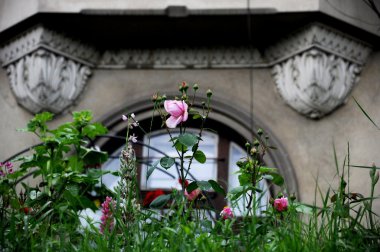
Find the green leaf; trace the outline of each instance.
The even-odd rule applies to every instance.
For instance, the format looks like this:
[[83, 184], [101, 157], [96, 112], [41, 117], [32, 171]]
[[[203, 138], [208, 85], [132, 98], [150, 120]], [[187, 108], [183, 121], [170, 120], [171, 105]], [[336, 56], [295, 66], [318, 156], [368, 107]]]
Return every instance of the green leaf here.
[[160, 164], [163, 168], [168, 169], [172, 166], [174, 165], [175, 161], [175, 159], [170, 157], [164, 157], [160, 159]]
[[106, 134], [108, 130], [102, 124], [98, 123], [95, 123], [87, 125], [82, 129], [82, 133], [84, 136], [88, 136], [90, 139], [94, 139], [94, 138], [99, 135]]
[[94, 202], [92, 201], [88, 198], [84, 196], [80, 196], [82, 197], [78, 198], [78, 202], [80, 206], [84, 209], [89, 208], [93, 210], [97, 210], [97, 208]]
[[53, 114], [48, 112], [44, 112], [42, 113], [36, 114], [34, 118], [31, 119], [27, 125], [27, 128], [25, 129], [21, 129], [18, 131], [24, 131], [35, 132], [38, 128], [40, 131], [40, 132], [44, 134], [47, 130], [47, 126], [46, 123], [47, 121], [51, 121], [53, 118]]
[[234, 188], [228, 193], [231, 195], [232, 195], [231, 200], [236, 200], [240, 198], [242, 194], [243, 195], [246, 191], [247, 193], [248, 187], [244, 186], [239, 186]]
[[204, 164], [206, 161], [206, 157], [204, 153], [200, 150], [197, 150], [194, 154], [195, 161], [196, 159], [199, 163]]
[[89, 123], [92, 119], [92, 112], [88, 110], [85, 110], [81, 111], [76, 111], [72, 113], [73, 115], [73, 119], [75, 124], [78, 125], [85, 125]]
[[300, 203], [293, 203], [295, 206], [295, 210], [300, 213], [307, 214], [312, 214], [315, 209], [315, 207], [314, 207]]
[[207, 181], [197, 181], [197, 183], [198, 187], [202, 190], [208, 190], [212, 187], [210, 183]]
[[276, 173], [268, 173], [273, 177], [272, 181], [275, 185], [280, 186], [282, 186], [284, 183], [284, 179], [280, 174]]
[[212, 180], [208, 180], [209, 183], [215, 192], [220, 193], [223, 195], [226, 195], [225, 191], [216, 181]]
[[192, 108], [189, 110], [189, 114], [193, 115], [198, 114], [200, 114], [200, 112]]
[[151, 175], [155, 169], [156, 169], [158, 164], [159, 164], [160, 160], [158, 160], [156, 161], [151, 165], [148, 165], [149, 169], [148, 167], [147, 175], [146, 175], [147, 177], [147, 181]]
[[240, 186], [243, 186], [251, 184], [251, 177], [250, 175], [246, 173], [243, 173], [239, 175], [238, 178]]
[[184, 133], [186, 134], [182, 134], [178, 137], [178, 141], [182, 144], [188, 147], [190, 147], [194, 145], [198, 142], [198, 138], [193, 134], [189, 133]]
[[92, 148], [87, 148], [83, 146], [81, 146], [80, 153], [80, 155], [86, 165], [92, 165], [101, 164], [107, 161], [108, 160], [108, 156], [107, 152], [98, 151]]
[[161, 195], [158, 197], [152, 202], [151, 201], [150, 207], [153, 208], [161, 208], [165, 206], [169, 201], [171, 198], [171, 194], [166, 194], [168, 195]]
[[66, 188], [69, 192], [70, 190], [71, 195], [76, 196], [79, 194], [79, 189], [78, 185], [72, 184], [67, 186], [66, 187]]
[[183, 151], [184, 153], [187, 152], [188, 148], [187, 146], [182, 144], [178, 141], [177, 142], [176, 140], [174, 145], [177, 151], [181, 152]]
[[89, 178], [89, 179], [96, 180], [97, 180], [104, 175], [110, 173], [110, 171], [103, 170], [94, 168], [91, 168], [87, 170], [87, 174]]
[[198, 186], [197, 181], [194, 181], [190, 183], [186, 188], [187, 192], [190, 193], [196, 189], [198, 188]]
[[270, 173], [277, 172], [277, 168], [272, 168], [261, 166], [259, 169], [260, 172], [263, 173]]

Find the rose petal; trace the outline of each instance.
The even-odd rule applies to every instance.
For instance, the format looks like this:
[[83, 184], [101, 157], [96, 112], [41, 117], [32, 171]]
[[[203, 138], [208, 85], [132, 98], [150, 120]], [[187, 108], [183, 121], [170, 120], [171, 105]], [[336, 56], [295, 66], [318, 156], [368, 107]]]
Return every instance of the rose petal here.
[[182, 121], [184, 122], [187, 121], [188, 117], [188, 106], [183, 100], [183, 117]]
[[[187, 104], [185, 102], [182, 101], [168, 100], [164, 102], [164, 106], [166, 111], [171, 115], [177, 117], [182, 116], [185, 110], [185, 108], [184, 110], [186, 104], [186, 108], [187, 106]], [[187, 108], [186, 109], [187, 112]]]
[[182, 120], [182, 116], [178, 117], [171, 116], [166, 120], [166, 124], [168, 128], [175, 128]]

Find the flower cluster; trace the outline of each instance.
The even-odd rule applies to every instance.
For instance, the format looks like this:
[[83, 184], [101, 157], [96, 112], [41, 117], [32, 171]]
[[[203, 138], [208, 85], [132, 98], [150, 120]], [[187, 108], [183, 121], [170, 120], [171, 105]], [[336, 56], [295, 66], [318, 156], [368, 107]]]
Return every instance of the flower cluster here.
[[[139, 126], [139, 122], [136, 119], [136, 117], [134, 113], [133, 113], [128, 116], [126, 115], [122, 115], [122, 120], [127, 122], [128, 124], [128, 129], [132, 129], [137, 127]], [[128, 141], [135, 143], [137, 142], [137, 135], [136, 137], [134, 133], [131, 135], [127, 134], [128, 136]]]
[[287, 210], [288, 206], [288, 198], [284, 197], [280, 197], [282, 198], [275, 199], [273, 205], [275, 209], [279, 212], [282, 212]]
[[227, 219], [232, 219], [234, 217], [233, 212], [231, 208], [227, 206], [225, 206], [221, 212], [220, 215], [222, 218], [222, 219], [226, 220]]
[[[13, 163], [9, 162], [3, 162], [5, 163], [0, 162], [0, 175], [1, 177], [5, 177], [8, 174], [12, 174], [14, 172], [13, 167]], [[5, 168], [3, 171], [3, 167]]]
[[114, 226], [114, 221], [113, 212], [115, 209], [116, 205], [115, 201], [113, 201], [112, 197], [109, 197], [107, 196], [105, 201], [102, 204], [102, 212], [100, 228], [100, 232], [103, 234], [105, 230], [108, 230], [109, 233], [113, 228]]

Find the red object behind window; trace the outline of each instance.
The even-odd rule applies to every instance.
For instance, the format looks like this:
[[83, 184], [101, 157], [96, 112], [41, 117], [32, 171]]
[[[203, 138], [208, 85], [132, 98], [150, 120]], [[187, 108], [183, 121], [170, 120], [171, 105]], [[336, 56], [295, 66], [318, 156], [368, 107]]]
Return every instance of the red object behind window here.
[[159, 189], [152, 191], [150, 191], [146, 194], [144, 199], [143, 202], [143, 206], [146, 207], [150, 205], [158, 196], [163, 195], [165, 194], [163, 190]]

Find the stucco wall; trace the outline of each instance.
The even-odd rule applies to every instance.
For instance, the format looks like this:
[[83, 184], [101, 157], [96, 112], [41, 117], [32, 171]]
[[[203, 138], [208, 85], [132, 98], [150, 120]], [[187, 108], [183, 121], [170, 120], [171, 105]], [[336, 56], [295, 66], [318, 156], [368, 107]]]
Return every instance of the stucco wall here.
[[[380, 133], [361, 112], [350, 96], [346, 104], [330, 115], [319, 120], [310, 120], [299, 114], [286, 105], [276, 92], [270, 69], [254, 69], [253, 74], [253, 113], [264, 122], [282, 143], [288, 153], [298, 179], [298, 187], [301, 200], [311, 203], [314, 199], [315, 180], [319, 176], [319, 184], [324, 191], [328, 184], [334, 182], [335, 168], [333, 152], [333, 141], [335, 144], [341, 170], [344, 158], [347, 153], [347, 144], [350, 143], [350, 160], [351, 164], [363, 165], [380, 164]], [[197, 82], [205, 91], [208, 87], [214, 90], [215, 98], [249, 114], [250, 94], [249, 69], [220, 70], [95, 70], [76, 106], [70, 110], [90, 109], [94, 111], [95, 118], [99, 118], [113, 110], [142, 97], [150, 97], [156, 90], [162, 93], [175, 91], [178, 83], [184, 80], [192, 83]], [[32, 116], [22, 108], [18, 107], [9, 86], [5, 70], [0, 69], [0, 112], [2, 116], [0, 126], [0, 159], [3, 160], [21, 149], [37, 142], [37, 138], [27, 133], [16, 132], [14, 129], [24, 127]], [[359, 101], [376, 122], [380, 122], [380, 117], [378, 110], [380, 103], [380, 52], [372, 55], [362, 72], [359, 84], [353, 91], [352, 95]], [[369, 178], [367, 169], [351, 169], [351, 178], [350, 185], [351, 191], [359, 192], [368, 195], [369, 191]], [[57, 117], [53, 124], [58, 124], [70, 119], [70, 115], [66, 113]], [[380, 212], [380, 202], [376, 202], [375, 208]], [[375, 192], [380, 193], [380, 185]]]
[[[40, 0], [2, 0], [0, 3], [0, 32], [7, 29], [37, 13], [79, 13], [85, 11], [105, 11], [117, 13], [122, 13], [123, 11], [144, 10], [153, 11], [164, 10], [169, 6], [185, 6], [190, 10], [205, 10], [210, 13], [220, 10], [229, 10], [232, 14], [238, 10], [245, 10], [247, 7], [247, 0], [236, 0], [232, 1], [224, 0], [213, 1], [191, 0], [168, 0], [164, 1], [160, 0], [129, 1], [121, 0], [66, 0], [62, 1]], [[376, 15], [363, 1], [353, 0], [250, 0], [249, 3], [252, 12], [266, 12], [275, 13], [298, 12], [308, 12], [319, 11], [367, 31], [380, 36], [380, 32], [378, 29], [380, 22]]]

